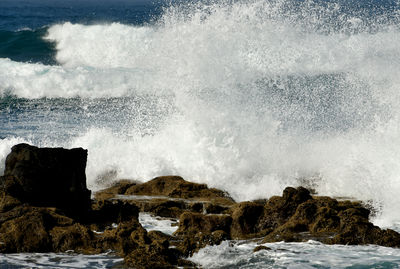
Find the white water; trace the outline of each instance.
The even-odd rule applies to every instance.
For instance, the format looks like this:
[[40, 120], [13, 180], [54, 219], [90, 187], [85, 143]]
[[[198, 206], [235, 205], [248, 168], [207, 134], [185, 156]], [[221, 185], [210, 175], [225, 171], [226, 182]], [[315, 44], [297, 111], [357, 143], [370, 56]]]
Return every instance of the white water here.
[[139, 215], [139, 221], [143, 227], [144, 228], [148, 231], [160, 231], [166, 234], [171, 235], [177, 230], [178, 226], [178, 220], [171, 219], [154, 216], [149, 213], [140, 212]]
[[299, 268], [364, 268], [399, 268], [400, 264], [400, 250], [396, 249], [376, 246], [357, 246], [325, 245], [318, 242], [312, 241], [304, 243], [281, 243], [263, 244], [272, 250], [264, 250], [253, 253], [253, 249], [258, 245], [256, 243], [234, 242], [224, 241], [220, 246], [209, 246], [200, 250], [190, 260], [201, 265], [204, 268]]
[[109, 254], [87, 255], [68, 253], [20, 253], [16, 254], [0, 254], [0, 267], [8, 269], [33, 268], [52, 268], [56, 269], [67, 268], [98, 268], [96, 269], [109, 268], [122, 264], [123, 259]]
[[[201, 182], [226, 190], [237, 200], [254, 199], [279, 194], [286, 185], [302, 185], [301, 178], [310, 177], [316, 182], [309, 182], [323, 195], [347, 196], [372, 202], [380, 211], [375, 223], [393, 227], [400, 217], [397, 206], [400, 202], [400, 127], [399, 122], [400, 102], [400, 30], [390, 23], [366, 23], [363, 17], [341, 15], [337, 4], [326, 8], [303, 5], [288, 11], [286, 2], [267, 3], [263, 1], [252, 1], [247, 3], [198, 5], [168, 8], [161, 20], [153, 25], [131, 26], [116, 23], [86, 26], [68, 23], [51, 26], [45, 39], [56, 42], [58, 66], [14, 62], [7, 59], [0, 59], [0, 93], [30, 99], [43, 97], [84, 98], [150, 96], [167, 106], [169, 113], [160, 113], [157, 121], [139, 122], [134, 118], [126, 123], [126, 111], [116, 112], [111, 121], [115, 123], [112, 127], [98, 126], [96, 121], [83, 127], [81, 132], [66, 139], [61, 145], [55, 140], [43, 139], [36, 143], [42, 146], [84, 147], [90, 150], [87, 171], [89, 186], [94, 189], [102, 187], [97, 183], [99, 176], [109, 173], [115, 178], [128, 178], [147, 180], [159, 175], [178, 174], [191, 181]], [[26, 137], [4, 138], [0, 144], [0, 161], [4, 160], [8, 147], [15, 142], [26, 141]], [[146, 106], [137, 113], [151, 114], [159, 108]], [[49, 128], [45, 117], [42, 132], [64, 132]]]

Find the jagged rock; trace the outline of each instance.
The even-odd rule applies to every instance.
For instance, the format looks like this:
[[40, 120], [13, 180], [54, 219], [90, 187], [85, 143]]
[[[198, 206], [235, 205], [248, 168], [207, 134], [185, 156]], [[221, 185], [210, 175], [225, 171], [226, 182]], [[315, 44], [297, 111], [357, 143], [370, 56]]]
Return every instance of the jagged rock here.
[[71, 149], [69, 150], [61, 148], [39, 148], [26, 144], [19, 144], [11, 148], [11, 153], [7, 156], [5, 166], [4, 177], [0, 178], [3, 189], [9, 195], [21, 201], [36, 206], [44, 206], [61, 208], [68, 212], [75, 214], [83, 214], [89, 210], [90, 206], [90, 192], [86, 187], [86, 178], [85, 171], [87, 156], [87, 150], [80, 148]]
[[41, 208], [26, 206], [21, 206], [10, 211], [2, 215], [0, 219], [0, 243], [0, 253], [25, 252], [47, 252], [54, 251], [52, 244], [52, 238], [49, 232], [49, 230], [56, 226], [65, 226], [73, 224], [73, 220], [65, 216], [58, 214], [55, 209], [47, 208]]
[[119, 255], [124, 256], [130, 253], [130, 251], [135, 245], [133, 241], [132, 241], [130, 237], [133, 232], [135, 232], [138, 234], [146, 234], [146, 230], [142, 227], [137, 219], [132, 219], [134, 220], [123, 222], [118, 224], [117, 228], [112, 228], [106, 229], [103, 233], [98, 235], [96, 246], [97, 248], [101, 248], [105, 250], [110, 249], [116, 251]]
[[131, 203], [133, 203], [139, 207], [141, 212], [149, 212], [161, 217], [178, 218], [188, 207], [185, 201], [179, 200], [162, 199], [158, 198], [152, 199], [140, 199], [132, 200]]
[[234, 205], [231, 209], [232, 215], [231, 237], [234, 239], [244, 239], [254, 237], [256, 237], [256, 233], [259, 233], [256, 226], [259, 220], [259, 219], [263, 212], [264, 208], [262, 205], [256, 203], [250, 202], [244, 202]]
[[49, 234], [50, 234], [52, 241], [52, 251], [57, 252], [64, 252], [68, 250], [73, 250], [80, 253], [90, 254], [99, 252], [93, 247], [92, 241], [93, 243], [94, 237], [93, 232], [89, 228], [77, 223], [69, 226], [63, 227], [57, 226], [50, 230]]
[[283, 192], [283, 196], [281, 197], [275, 196], [271, 197], [265, 205], [264, 212], [258, 224], [257, 230], [261, 231], [266, 230], [274, 229], [283, 224], [293, 215], [299, 205], [308, 200], [312, 198], [308, 190], [302, 187], [298, 187], [297, 189], [291, 187], [287, 187]]
[[268, 251], [272, 249], [266, 246], [261, 245], [256, 247], [253, 249], [253, 252], [257, 252], [263, 250], [264, 250]]
[[[182, 253], [177, 249], [169, 249], [169, 243], [170, 237], [156, 231], [148, 233], [141, 225], [138, 220], [138, 207], [132, 203], [116, 200], [99, 199], [90, 207], [90, 191], [86, 189], [86, 179], [84, 171], [86, 164], [87, 151], [80, 149], [67, 150], [63, 149], [36, 148], [25, 144], [21, 144], [13, 147], [11, 152], [7, 158], [5, 175], [0, 178], [0, 252], [63, 252], [67, 250], [72, 250], [79, 253], [99, 253], [111, 249], [122, 255], [127, 266], [138, 268], [171, 268], [177, 265], [190, 265], [190, 262], [182, 260]], [[160, 214], [167, 214], [160, 211], [181, 207], [181, 203], [170, 201], [162, 201], [156, 208]], [[107, 192], [122, 193], [134, 184], [126, 182], [119, 182], [119, 186]], [[96, 234], [90, 229], [97, 228]]]
[[[165, 176], [156, 178], [148, 182], [140, 184], [133, 183], [128, 181], [118, 182], [109, 188], [105, 190], [95, 193], [96, 200], [113, 199], [123, 199], [138, 206], [141, 212], [149, 212], [162, 217], [178, 218], [182, 213], [187, 211], [203, 213], [204, 212], [214, 214], [225, 213], [234, 202], [227, 194], [222, 191], [215, 189], [210, 189], [204, 184], [197, 184], [186, 181], [180, 177], [174, 176]], [[125, 197], [115, 196], [123, 193], [128, 196]]]
[[232, 221], [232, 217], [228, 215], [220, 215], [212, 214], [206, 215], [198, 213], [188, 212], [184, 212], [180, 217], [179, 223], [179, 227], [175, 234], [176, 235], [194, 234], [199, 232], [204, 233], [210, 233], [217, 230], [222, 230], [230, 234], [230, 228]]
[[85, 220], [90, 223], [94, 223], [105, 226], [109, 225], [112, 223], [118, 223], [126, 221], [130, 221], [133, 219], [137, 219], [139, 212], [139, 208], [134, 204], [129, 203], [125, 201], [113, 200], [101, 200], [96, 202], [92, 206], [92, 211], [88, 215], [88, 216]]
[[[177, 253], [176, 250], [169, 248], [169, 236], [165, 235], [160, 232], [154, 231], [148, 233], [144, 228], [137, 228], [130, 233], [128, 237], [130, 241], [126, 241], [126, 233], [123, 239], [126, 243], [123, 245], [124, 261], [127, 266], [135, 268], [175, 268], [175, 266], [178, 262], [180, 253]], [[120, 238], [123, 233], [119, 233]]]
[[230, 207], [212, 203], [205, 203], [204, 206], [204, 210], [206, 214], [223, 214], [227, 213], [230, 208]]
[[[41, 149], [24, 144], [14, 146], [7, 159], [5, 175], [0, 178], [0, 253], [11, 252], [47, 252], [73, 250], [80, 253], [99, 253], [111, 249], [123, 257], [127, 266], [135, 268], [173, 268], [177, 266], [196, 266], [181, 258], [189, 256], [207, 245], [220, 244], [223, 240], [236, 239], [248, 239], [263, 236], [263, 242], [316, 240], [330, 244], [375, 244], [392, 247], [400, 247], [400, 234], [392, 230], [383, 230], [368, 221], [370, 211], [362, 206], [359, 202], [340, 201], [327, 197], [311, 196], [309, 191], [302, 187], [285, 189], [281, 197], [275, 196], [267, 200], [261, 199], [256, 201], [236, 203], [223, 191], [209, 188], [204, 184], [191, 183], [175, 176], [159, 177], [143, 184], [127, 181], [120, 181], [113, 186], [96, 194], [97, 200], [89, 204], [90, 191], [86, 187], [86, 179], [84, 173], [87, 152], [82, 149]], [[138, 210], [154, 213], [161, 216], [180, 218], [179, 227], [172, 237], [157, 231], [147, 232], [138, 221]], [[127, 201], [115, 199], [118, 194], [150, 196]], [[253, 251], [268, 250], [267, 246], [258, 246]]]
[[231, 215], [216, 215], [212, 214], [206, 215], [198, 213], [186, 212], [181, 215], [179, 222], [179, 229], [173, 234], [181, 238], [180, 243], [176, 246], [187, 256], [192, 254], [207, 245], [215, 245], [219, 244], [224, 240], [230, 239], [230, 228], [232, 221]]
[[139, 183], [134, 181], [128, 180], [120, 180], [116, 182], [115, 182], [108, 188], [98, 191], [94, 194], [95, 199], [98, 200], [103, 200], [113, 198], [117, 195], [120, 195], [125, 194], [126, 190], [133, 186], [137, 185]]
[[139, 195], [166, 196], [170, 197], [187, 199], [192, 198], [207, 198], [207, 200], [214, 200], [221, 204], [225, 203], [225, 204], [229, 205], [234, 203], [233, 199], [224, 192], [220, 190], [212, 188], [208, 188], [206, 184], [199, 184], [186, 181], [182, 178], [178, 176], [166, 176], [155, 178], [145, 183], [130, 187], [125, 193], [127, 195], [133, 195], [131, 194]]
[[[310, 197], [304, 190], [299, 188], [294, 191], [293, 187], [287, 192], [285, 188], [283, 197], [275, 197], [266, 203], [264, 214], [260, 220], [258, 226], [265, 228], [269, 226], [274, 229], [264, 238], [263, 242], [290, 241], [303, 241], [311, 239], [330, 244], [376, 244], [386, 246], [400, 246], [400, 234], [390, 230], [383, 230], [373, 225], [368, 219], [370, 211], [362, 206], [359, 202], [344, 201], [340, 202], [332, 198], [326, 197]], [[284, 207], [287, 211], [279, 213]], [[267, 213], [272, 214], [268, 217]]]
[[22, 203], [20, 200], [15, 197], [11, 196], [10, 193], [13, 193], [13, 188], [17, 188], [17, 185], [14, 180], [13, 177], [9, 176], [2, 176], [4, 177], [0, 177], [0, 213], [2, 212], [6, 212], [17, 206], [21, 205]]
[[181, 240], [176, 244], [177, 249], [185, 256], [192, 256], [196, 252], [208, 245], [219, 245], [222, 241], [231, 239], [229, 235], [226, 231], [220, 230], [216, 230], [210, 233], [205, 233], [199, 232], [182, 236]]

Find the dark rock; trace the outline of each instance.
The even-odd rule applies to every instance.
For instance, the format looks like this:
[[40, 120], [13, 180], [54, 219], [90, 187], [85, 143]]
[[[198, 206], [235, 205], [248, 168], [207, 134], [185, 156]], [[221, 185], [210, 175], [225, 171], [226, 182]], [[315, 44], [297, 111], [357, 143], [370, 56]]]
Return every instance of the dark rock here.
[[138, 219], [139, 209], [136, 205], [129, 203], [125, 201], [113, 200], [101, 200], [96, 202], [92, 206], [92, 211], [88, 214], [88, 218], [85, 218], [87, 223], [94, 223], [98, 224], [109, 225], [112, 223], [118, 223], [126, 221], [130, 221], [133, 219]]
[[191, 204], [190, 209], [190, 211], [199, 213], [203, 213], [204, 209], [204, 204], [200, 202], [196, 202], [196, 203]]
[[256, 247], [253, 249], [253, 252], [257, 252], [263, 250], [264, 250], [268, 251], [272, 249], [266, 246], [261, 245]]
[[231, 207], [224, 206], [218, 205], [220, 204], [209, 203], [205, 203], [204, 205], [204, 209], [206, 214], [222, 214], [227, 213], [230, 208]]
[[226, 231], [220, 230], [216, 230], [210, 233], [205, 233], [199, 232], [191, 234], [185, 234], [180, 241], [176, 244], [177, 249], [185, 256], [192, 256], [196, 252], [208, 245], [219, 245], [222, 241], [231, 239], [229, 235]]
[[120, 180], [116, 182], [115, 182], [108, 188], [98, 191], [94, 193], [94, 196], [96, 200], [103, 200], [113, 198], [117, 195], [123, 195], [129, 188], [138, 184], [138, 182], [136, 182], [129, 180]]
[[267, 231], [271, 229], [274, 229], [284, 224], [295, 212], [298, 206], [304, 202], [312, 198], [308, 190], [302, 187], [298, 187], [297, 189], [291, 187], [287, 187], [283, 192], [283, 197], [274, 196], [269, 199], [264, 208], [264, 211], [257, 225], [257, 229], [260, 231]]
[[169, 249], [169, 236], [165, 235], [160, 232], [154, 231], [148, 233], [143, 229], [136, 229], [129, 234], [130, 243], [124, 246], [123, 250], [125, 254], [124, 261], [127, 266], [135, 268], [175, 268], [175, 266], [178, 262], [180, 253], [173, 249]]
[[190, 255], [207, 245], [218, 245], [224, 240], [230, 239], [230, 228], [232, 221], [231, 215], [206, 215], [198, 213], [186, 212], [181, 215], [179, 222], [179, 229], [173, 234], [182, 239], [177, 245], [177, 248], [186, 256]]
[[[340, 201], [327, 197], [312, 197], [307, 189], [302, 187], [285, 189], [281, 197], [275, 196], [267, 200], [237, 203], [221, 190], [209, 188], [204, 184], [196, 184], [174, 176], [156, 178], [143, 184], [127, 181], [119, 181], [109, 188], [96, 194], [96, 201], [90, 203], [90, 192], [86, 187], [85, 171], [87, 151], [80, 149], [65, 150], [60, 148], [54, 149], [45, 148], [40, 149], [23, 143], [12, 148], [12, 153], [7, 157], [5, 175], [0, 178], [0, 253], [15, 252], [63, 252], [67, 250], [73, 250], [80, 253], [99, 253], [111, 249], [123, 257], [126, 265], [135, 268], [174, 268], [178, 266], [196, 266], [192, 263], [183, 259], [207, 245], [218, 245], [224, 240], [257, 238], [264, 236], [263, 242], [316, 240], [330, 244], [375, 244], [392, 247], [400, 247], [400, 234], [392, 230], [383, 230], [369, 222], [370, 210], [365, 208], [358, 202]], [[147, 232], [138, 221], [138, 211], [151, 212], [159, 216], [180, 218], [178, 230], [171, 237], [158, 231]], [[116, 199], [115, 195], [131, 195], [144, 196], [127, 201]], [[268, 246], [257, 246], [254, 251], [269, 250]]]
[[[370, 211], [362, 206], [359, 202], [344, 201], [338, 202], [337, 200], [327, 197], [309, 197], [306, 191], [300, 189], [286, 188], [283, 197], [277, 197], [271, 198], [266, 205], [263, 216], [259, 220], [258, 227], [270, 227], [274, 229], [264, 238], [263, 242], [288, 241], [297, 241], [316, 240], [330, 244], [349, 244], [353, 245], [372, 244], [387, 246], [400, 246], [400, 234], [390, 230], [383, 230], [373, 225], [368, 219]], [[286, 209], [285, 213], [280, 211]]]
[[[100, 191], [95, 194], [96, 200], [113, 200], [122, 199], [138, 206], [141, 212], [149, 212], [161, 217], [178, 218], [184, 212], [190, 211], [192, 212], [218, 214], [223, 213], [227, 213], [227, 211], [234, 202], [227, 194], [222, 191], [215, 189], [210, 189], [204, 184], [198, 184], [189, 182], [180, 177], [174, 176], [165, 176], [156, 178], [148, 182], [140, 184], [133, 183], [128, 181], [118, 182], [106, 190]], [[126, 197], [116, 195], [124, 192]]]
[[58, 214], [55, 209], [31, 207], [27, 206], [21, 206], [1, 215], [0, 230], [0, 251], [1, 253], [24, 252], [47, 252], [54, 251], [52, 244], [52, 237], [49, 231], [56, 226], [65, 226], [73, 224], [73, 220], [65, 216]]
[[57, 252], [64, 252], [68, 250], [74, 250], [75, 252], [89, 254], [95, 253], [97, 252], [93, 247], [92, 243], [94, 239], [93, 232], [89, 228], [77, 223], [73, 224], [74, 225], [64, 227], [58, 226], [54, 227], [49, 233], [52, 239], [52, 251]]
[[254, 237], [256, 237], [257, 232], [258, 234], [257, 225], [258, 221], [264, 210], [263, 206], [259, 204], [251, 202], [244, 202], [234, 205], [231, 209], [232, 215], [231, 237], [234, 239], [244, 239]]
[[87, 150], [80, 148], [71, 149], [69, 150], [61, 148], [39, 148], [25, 144], [20, 144], [13, 147], [11, 153], [7, 156], [6, 160], [4, 176], [0, 178], [4, 190], [9, 195], [21, 201], [36, 206], [54, 207], [61, 208], [70, 213], [77, 214], [83, 214], [90, 209], [90, 192], [86, 187], [86, 178], [85, 171], [87, 156]]
[[149, 212], [161, 217], [178, 218], [183, 213], [187, 206], [185, 202], [181, 200], [171, 200], [167, 198], [165, 199], [155, 198], [153, 199], [145, 199], [141, 200], [141, 199], [132, 200], [131, 203], [133, 203], [139, 207], [141, 212]]
[[166, 176], [155, 178], [145, 183], [131, 187], [126, 191], [125, 195], [133, 195], [131, 194], [139, 195], [166, 196], [170, 197], [187, 199], [194, 198], [200, 199], [205, 198], [208, 200], [213, 200], [217, 201], [221, 204], [224, 203], [229, 205], [234, 203], [233, 199], [224, 192], [220, 190], [209, 188], [204, 184], [199, 184], [186, 181], [182, 178], [177, 176]]
[[232, 217], [228, 215], [216, 215], [212, 214], [208, 215], [200, 214], [201, 213], [184, 212], [180, 217], [179, 223], [179, 227], [175, 234], [176, 235], [194, 234], [199, 232], [204, 233], [211, 233], [217, 230], [222, 230], [229, 234], [230, 232], [230, 228], [232, 221]]
[[20, 200], [15, 197], [11, 196], [10, 193], [15, 193], [18, 189], [16, 182], [12, 176], [3, 176], [1, 177], [0, 178], [0, 213], [3, 212], [10, 210], [15, 207], [22, 204]]
[[252, 200], [251, 202], [262, 205], [264, 206], [268, 201], [268, 199], [255, 199], [257, 200]]

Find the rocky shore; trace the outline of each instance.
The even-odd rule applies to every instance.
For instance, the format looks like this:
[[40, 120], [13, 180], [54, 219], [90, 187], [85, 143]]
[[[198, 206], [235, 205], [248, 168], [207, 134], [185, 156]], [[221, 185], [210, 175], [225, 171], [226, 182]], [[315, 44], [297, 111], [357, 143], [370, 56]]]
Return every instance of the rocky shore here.
[[[39, 148], [25, 144], [20, 144], [13, 147], [6, 160], [4, 175], [0, 177], [0, 253], [33, 252], [63, 252], [72, 250], [78, 253], [91, 254], [101, 253], [111, 250], [122, 257], [126, 266], [130, 268], [168, 268], [183, 267], [192, 268], [197, 266], [186, 259], [204, 246], [219, 244], [224, 240], [241, 239], [254, 240], [260, 244], [254, 251], [269, 251], [261, 244], [276, 241], [297, 242], [315, 240], [328, 244], [373, 244], [391, 247], [400, 247], [400, 234], [390, 229], [383, 230], [369, 222], [370, 210], [364, 207], [361, 203], [352, 201], [341, 201], [328, 197], [311, 195], [308, 189], [301, 187], [284, 189], [282, 195], [256, 201], [236, 202], [224, 191], [207, 187], [207, 185], [189, 182], [178, 176], [157, 177], [145, 183], [122, 180], [104, 190], [96, 192], [91, 199], [91, 191], [87, 189], [85, 172], [87, 157], [87, 151], [83, 149]], [[168, 235], [158, 231], [145, 231], [138, 219], [139, 212], [149, 212], [156, 216], [179, 219], [179, 225], [175, 233]]]

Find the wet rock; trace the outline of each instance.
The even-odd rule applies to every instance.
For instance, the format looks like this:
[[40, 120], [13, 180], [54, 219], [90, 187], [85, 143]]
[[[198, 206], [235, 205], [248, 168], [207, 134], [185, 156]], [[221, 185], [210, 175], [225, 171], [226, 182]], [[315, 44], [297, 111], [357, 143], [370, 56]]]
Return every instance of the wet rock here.
[[[213, 214], [226, 213], [230, 206], [235, 204], [232, 198], [222, 191], [215, 189], [210, 189], [204, 184], [198, 184], [189, 182], [180, 177], [174, 176], [165, 176], [156, 178], [148, 182], [140, 184], [125, 181], [116, 183], [108, 189], [95, 193], [96, 200], [124, 200], [130, 203], [138, 206], [141, 212], [149, 212], [161, 217], [178, 218], [183, 213], [188, 211], [202, 213], [204, 212]], [[124, 195], [117, 196], [117, 193], [120, 194], [125, 191]]]
[[[140, 224], [138, 220], [133, 220], [124, 222], [118, 224], [116, 228], [110, 227], [101, 234], [97, 235], [96, 248], [105, 250], [110, 249], [116, 251], [119, 255], [124, 256], [130, 253], [131, 249], [137, 245], [137, 242], [133, 242], [130, 237], [132, 233], [138, 234], [146, 235], [146, 231]], [[146, 239], [141, 242], [146, 243]]]
[[196, 252], [208, 245], [219, 245], [222, 241], [231, 239], [229, 235], [226, 231], [220, 230], [216, 230], [210, 233], [205, 233], [199, 232], [191, 234], [186, 234], [182, 236], [180, 241], [176, 244], [176, 248], [186, 257], [191, 256]]
[[197, 202], [190, 205], [190, 211], [199, 213], [203, 213], [204, 209], [204, 204], [200, 202]]
[[204, 233], [210, 233], [217, 230], [221, 230], [227, 232], [229, 235], [230, 231], [230, 227], [232, 222], [232, 217], [228, 215], [217, 215], [212, 214], [206, 215], [198, 213], [186, 212], [180, 216], [179, 227], [175, 234], [176, 235], [194, 234], [199, 232]]
[[[317, 240], [329, 244], [350, 244], [354, 245], [371, 244], [375, 244], [385, 246], [400, 246], [400, 234], [390, 230], [383, 230], [373, 225], [368, 219], [370, 211], [362, 206], [359, 202], [343, 201], [338, 201], [332, 198], [326, 197], [309, 197], [304, 190], [298, 189], [302, 194], [294, 192], [292, 187], [283, 197], [275, 197], [266, 204], [264, 214], [258, 223], [259, 227], [270, 227], [274, 229], [264, 238], [263, 242], [268, 242], [285, 241], [289, 242], [298, 241]], [[279, 213], [284, 207], [288, 211]]]
[[[129, 240], [123, 247], [124, 257], [124, 261], [127, 266], [135, 268], [175, 268], [175, 265], [178, 264], [179, 257], [181, 253], [169, 248], [169, 241], [170, 237], [158, 231], [148, 232], [144, 229], [139, 228], [132, 231], [129, 236]], [[127, 240], [125, 236], [123, 240]]]
[[90, 206], [90, 192], [86, 187], [86, 178], [85, 171], [87, 156], [87, 150], [80, 148], [71, 149], [55, 148], [39, 148], [25, 144], [19, 144], [11, 148], [11, 153], [7, 156], [5, 166], [4, 177], [0, 178], [2, 186], [6, 186], [6, 192], [11, 196], [23, 202], [36, 206], [55, 207], [64, 209], [67, 212], [75, 214], [83, 214], [89, 210]]
[[[86, 161], [86, 151], [82, 149], [40, 149], [25, 144], [21, 144], [14, 147], [7, 158], [5, 175], [0, 178], [0, 252], [60, 252], [71, 250], [81, 253], [99, 253], [111, 249], [123, 257], [127, 266], [135, 268], [173, 268], [177, 266], [196, 266], [184, 259], [205, 246], [219, 244], [224, 240], [257, 238], [264, 237], [263, 242], [316, 240], [330, 244], [375, 244], [392, 247], [400, 247], [400, 235], [391, 229], [383, 230], [369, 222], [370, 210], [365, 208], [358, 202], [340, 201], [327, 197], [311, 196], [309, 191], [302, 187], [285, 189], [282, 196], [273, 196], [269, 200], [261, 199], [256, 201], [236, 203], [223, 191], [209, 188], [204, 184], [191, 183], [177, 176], [159, 177], [142, 184], [129, 181], [119, 181], [109, 188], [96, 194], [96, 200], [90, 203], [84, 172]], [[180, 218], [179, 227], [172, 237], [157, 231], [147, 232], [138, 221], [138, 211], [151, 212], [158, 216]], [[135, 195], [133, 200], [116, 199], [115, 195]], [[257, 246], [253, 251], [270, 250], [264, 246]]]
[[50, 230], [49, 234], [50, 234], [52, 241], [52, 251], [57, 252], [64, 252], [68, 250], [74, 250], [75, 252], [88, 254], [97, 253], [96, 249], [94, 249], [92, 243], [94, 239], [93, 232], [89, 228], [77, 223], [74, 224], [66, 227], [57, 226]]
[[0, 245], [0, 252], [4, 253], [21, 252], [47, 252], [54, 251], [52, 244], [52, 238], [49, 230], [56, 226], [60, 226], [60, 227], [73, 224], [73, 220], [65, 216], [58, 214], [55, 209], [41, 208], [25, 206], [21, 206], [1, 215], [0, 222], [0, 240], [3, 244]]
[[272, 230], [284, 224], [294, 213], [299, 205], [303, 203], [312, 198], [308, 190], [302, 187], [298, 187], [297, 189], [291, 187], [287, 187], [283, 192], [283, 197], [275, 196], [271, 197], [265, 205], [264, 207], [264, 211], [258, 222], [257, 227], [257, 231], [267, 231]]
[[94, 194], [95, 199], [98, 200], [104, 200], [108, 199], [113, 198], [117, 195], [120, 195], [125, 194], [126, 190], [133, 186], [137, 185], [139, 183], [134, 181], [128, 180], [120, 180], [116, 182], [115, 182], [108, 188], [98, 191]]
[[206, 215], [198, 213], [189, 212], [185, 212], [180, 217], [178, 230], [173, 234], [181, 239], [177, 247], [185, 256], [191, 255], [207, 245], [218, 245], [224, 240], [230, 239], [230, 228], [232, 221], [231, 215], [213, 215], [215, 214]]
[[0, 179], [0, 213], [3, 212], [10, 210], [15, 207], [22, 204], [22, 202], [18, 199], [9, 194], [17, 192], [18, 190], [18, 186], [12, 176], [1, 176]]
[[264, 250], [268, 251], [272, 249], [266, 246], [261, 245], [256, 247], [253, 249], [253, 251], [254, 253], [259, 251]]
[[[86, 178], [84, 173], [87, 151], [80, 149], [67, 150], [63, 149], [36, 148], [25, 144], [14, 146], [7, 159], [5, 176], [0, 177], [0, 252], [62, 252], [69, 250], [84, 254], [100, 253], [111, 249], [123, 257], [127, 266], [135, 268], [172, 268], [177, 264], [188, 265], [192, 263], [183, 260], [181, 251], [169, 247], [171, 237], [156, 231], [148, 233], [141, 225], [138, 220], [139, 208], [134, 204], [124, 201], [112, 199], [100, 199], [90, 204], [90, 191], [86, 189]], [[175, 208], [180, 212], [183, 203], [171, 201], [161, 201], [154, 209], [161, 215], [172, 215], [171, 211]], [[135, 184], [128, 182], [120, 182], [104, 193], [123, 193]], [[91, 231], [95, 228], [96, 232]]]
[[96, 202], [92, 205], [92, 209], [88, 216], [85, 220], [88, 223], [94, 223], [105, 226], [109, 225], [112, 223], [118, 223], [126, 221], [130, 221], [133, 219], [138, 219], [139, 209], [136, 205], [129, 203], [125, 201], [113, 200], [101, 200]]
[[262, 215], [264, 208], [262, 205], [256, 203], [250, 202], [243, 202], [235, 205], [231, 208], [232, 216], [231, 237], [234, 239], [244, 239], [248, 238], [255, 237], [258, 232], [257, 228], [257, 224], [261, 215]]
[[133, 195], [131, 194], [139, 195], [166, 196], [170, 197], [186, 199], [195, 198], [200, 199], [204, 198], [207, 200], [214, 200], [220, 202], [218, 203], [232, 204], [234, 203], [233, 199], [224, 192], [217, 189], [209, 188], [204, 184], [200, 184], [189, 182], [178, 176], [164, 176], [155, 178], [145, 183], [138, 185], [130, 187], [125, 193], [127, 195]]
[[227, 211], [231, 208], [230, 207], [212, 203], [205, 203], [204, 206], [204, 210], [206, 214], [224, 214], [229, 212]]
[[141, 212], [149, 212], [161, 217], [177, 218], [187, 209], [188, 205], [184, 201], [180, 200], [176, 200], [164, 199], [155, 198], [153, 199], [142, 199], [144, 200], [139, 199], [130, 201], [139, 207]]

